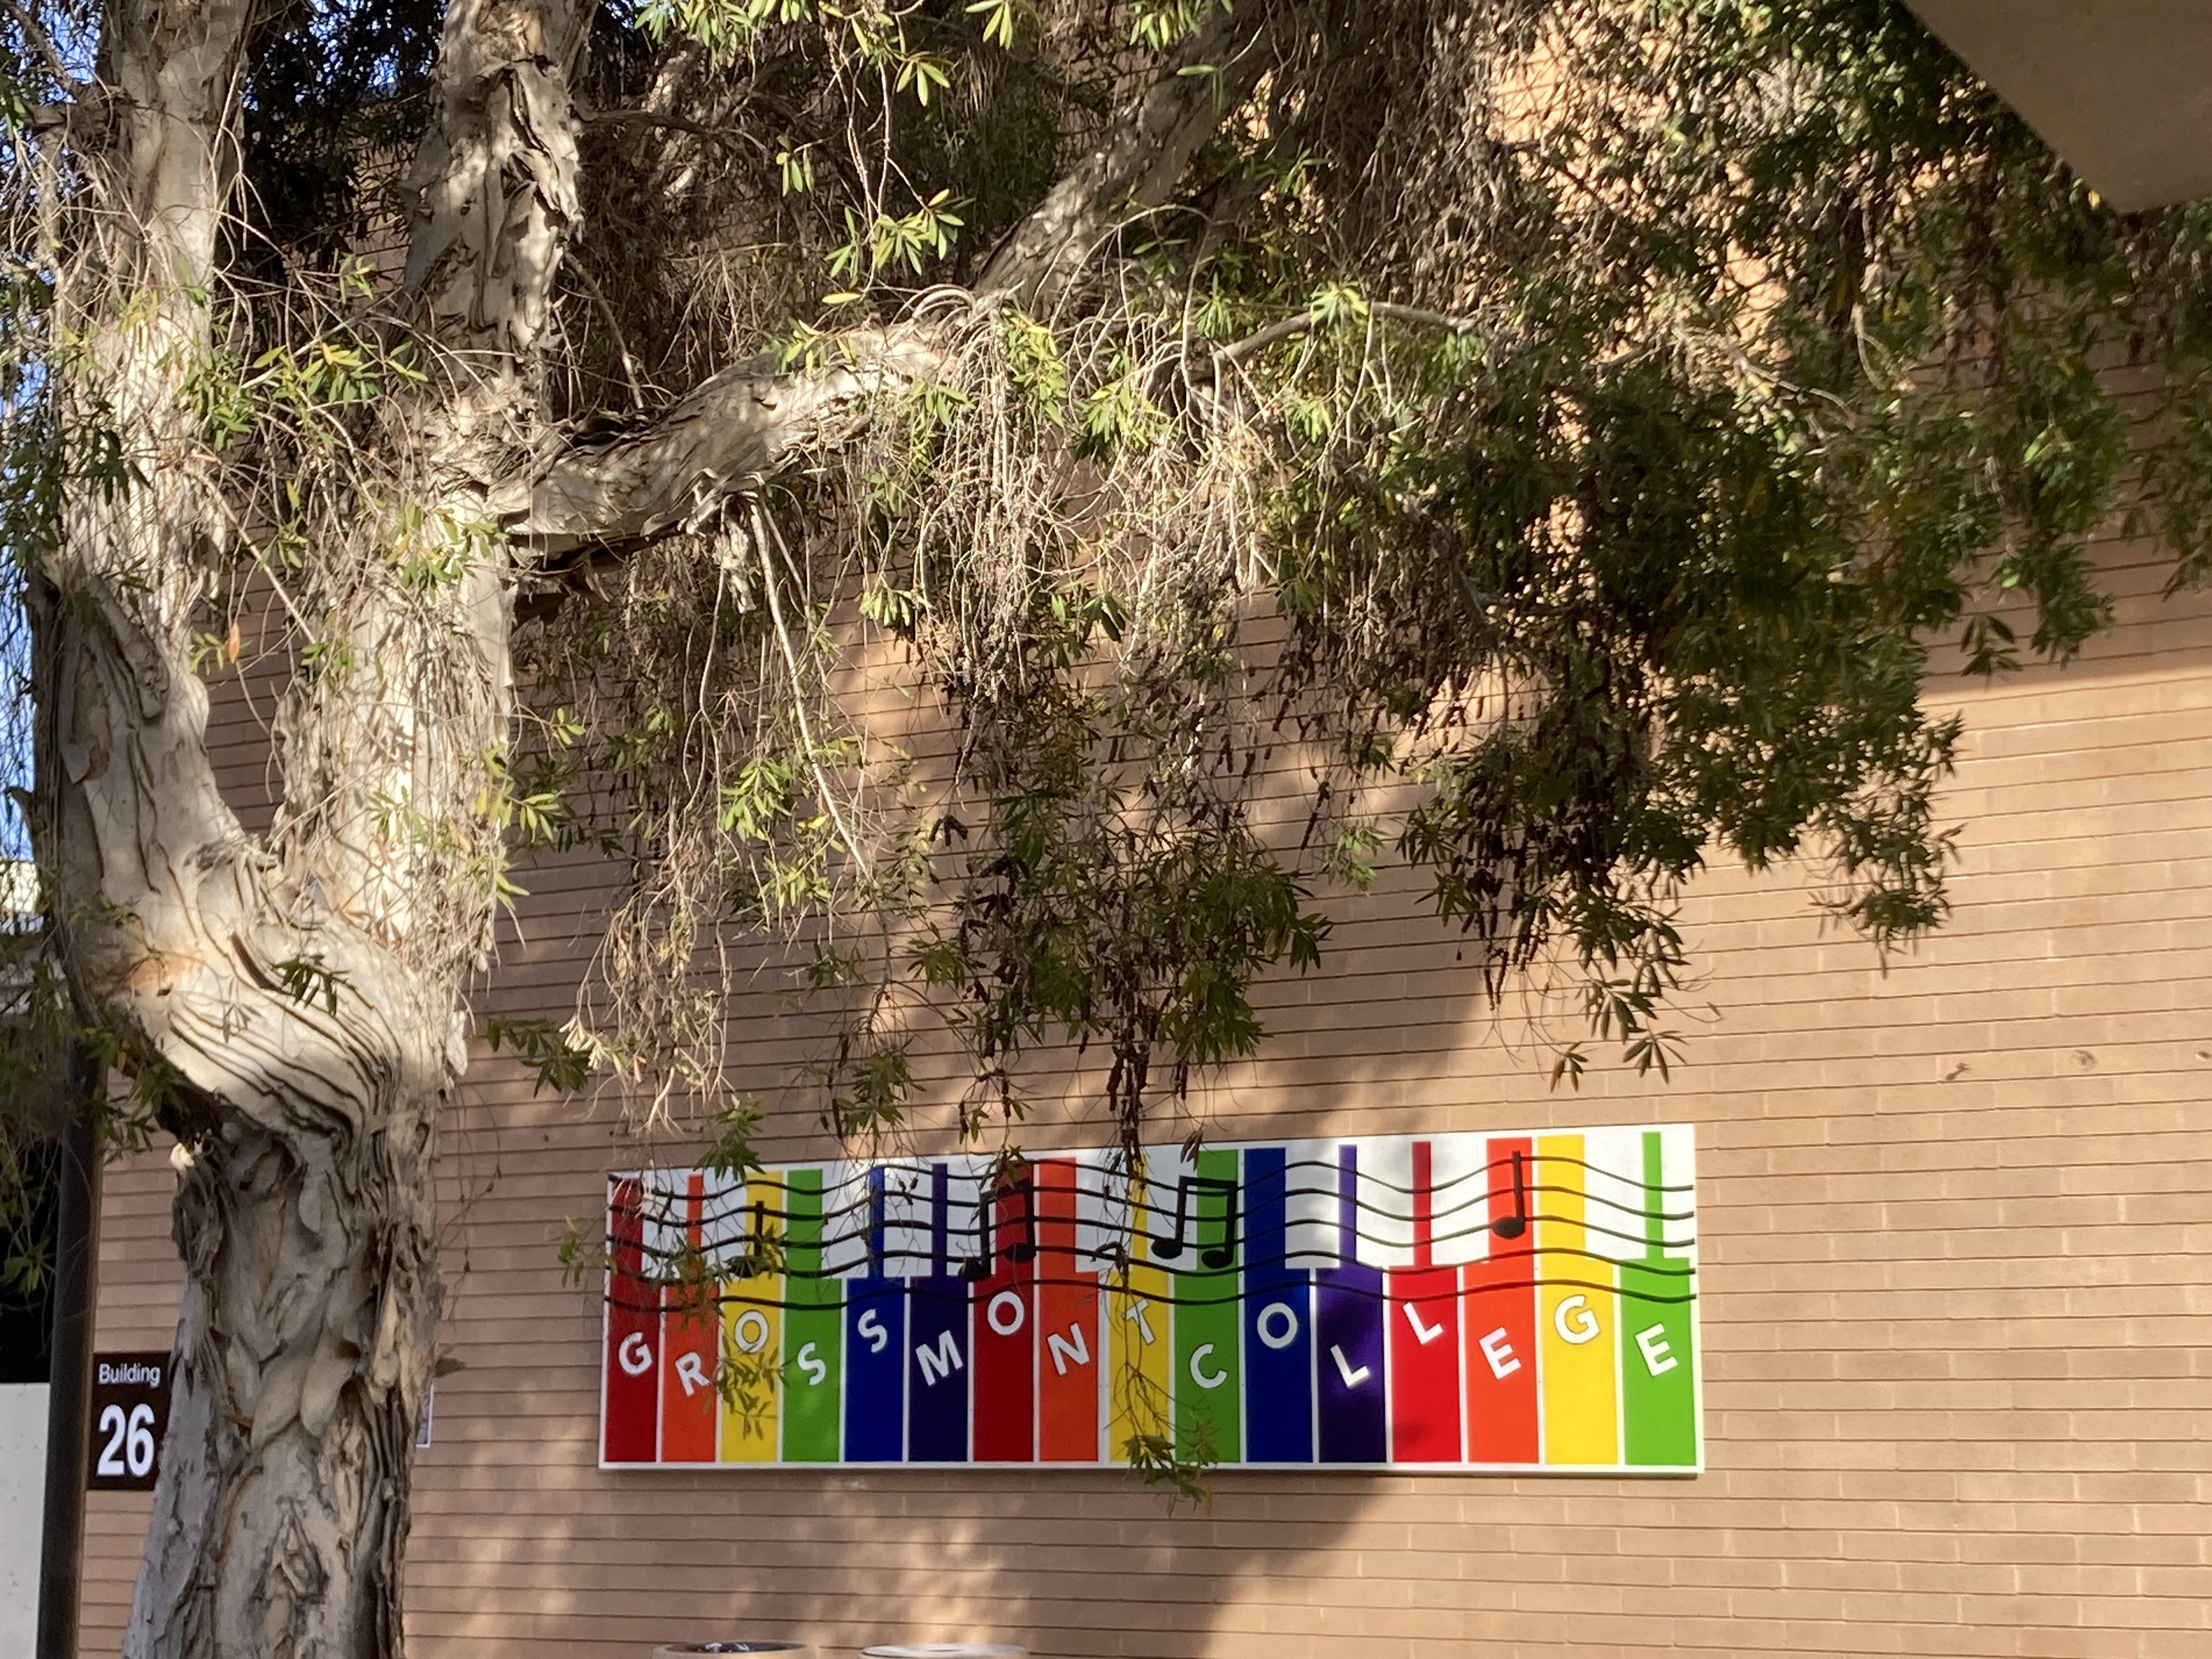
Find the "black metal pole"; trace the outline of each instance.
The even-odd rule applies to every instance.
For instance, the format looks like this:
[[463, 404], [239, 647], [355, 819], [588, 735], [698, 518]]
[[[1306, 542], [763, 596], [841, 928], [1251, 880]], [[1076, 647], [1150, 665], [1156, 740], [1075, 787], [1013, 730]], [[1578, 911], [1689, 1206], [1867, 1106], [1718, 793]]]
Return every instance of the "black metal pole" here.
[[81, 1046], [73, 1046], [69, 1064], [67, 1111], [58, 1169], [58, 1195], [48, 1423], [36, 1659], [76, 1659], [97, 1276], [101, 1157], [92, 1103], [102, 1079], [92, 1055]]

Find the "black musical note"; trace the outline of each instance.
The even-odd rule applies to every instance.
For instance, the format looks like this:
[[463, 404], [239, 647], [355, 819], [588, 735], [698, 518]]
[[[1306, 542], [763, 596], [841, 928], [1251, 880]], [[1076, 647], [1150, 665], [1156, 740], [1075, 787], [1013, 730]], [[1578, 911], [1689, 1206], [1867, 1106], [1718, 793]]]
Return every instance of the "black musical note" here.
[[1200, 1248], [1198, 1256], [1204, 1267], [1220, 1269], [1234, 1263], [1238, 1219], [1238, 1183], [1233, 1180], [1190, 1175], [1179, 1180], [1173, 1235], [1164, 1237], [1157, 1233], [1148, 1234], [1155, 1260], [1172, 1260], [1182, 1254], [1194, 1220], [1191, 1200], [1194, 1191], [1219, 1193], [1224, 1199], [1221, 1241], [1218, 1245]]
[[1514, 1213], [1499, 1218], [1491, 1224], [1491, 1231], [1496, 1237], [1508, 1240], [1521, 1237], [1528, 1227], [1527, 1192], [1523, 1165], [1523, 1154], [1516, 1150], [1510, 1155], [1514, 1189]]
[[[994, 1216], [1007, 1200], [1016, 1198], [1022, 1200], [1021, 1237], [1002, 1247], [1006, 1260], [1018, 1264], [1033, 1261], [1038, 1252], [1038, 1218], [1035, 1176], [1024, 1176], [1021, 1180], [1000, 1184], [988, 1199], [978, 1195], [975, 1253], [961, 1265], [961, 1276], [972, 1281], [988, 1277], [993, 1269], [995, 1254], [993, 1248]], [[1002, 1216], [998, 1224], [1002, 1230], [1006, 1224]]]

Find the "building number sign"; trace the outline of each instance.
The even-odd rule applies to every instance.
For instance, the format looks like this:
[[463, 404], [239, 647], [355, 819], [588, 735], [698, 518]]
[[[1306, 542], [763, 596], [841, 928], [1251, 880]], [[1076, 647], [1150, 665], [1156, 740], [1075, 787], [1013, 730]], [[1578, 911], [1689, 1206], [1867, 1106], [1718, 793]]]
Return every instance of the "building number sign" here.
[[92, 1434], [88, 1490], [152, 1490], [159, 1470], [159, 1456], [169, 1409], [172, 1356], [167, 1350], [94, 1353], [91, 1405]]

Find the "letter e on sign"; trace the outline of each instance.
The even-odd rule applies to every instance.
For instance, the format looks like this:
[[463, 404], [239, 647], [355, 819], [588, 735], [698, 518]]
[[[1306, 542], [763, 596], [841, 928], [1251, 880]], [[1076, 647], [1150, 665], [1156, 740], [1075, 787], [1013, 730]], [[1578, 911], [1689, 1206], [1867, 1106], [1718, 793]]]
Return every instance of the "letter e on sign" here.
[[92, 1430], [87, 1490], [149, 1490], [155, 1486], [169, 1408], [172, 1358], [167, 1350], [95, 1353], [93, 1358], [90, 1414]]

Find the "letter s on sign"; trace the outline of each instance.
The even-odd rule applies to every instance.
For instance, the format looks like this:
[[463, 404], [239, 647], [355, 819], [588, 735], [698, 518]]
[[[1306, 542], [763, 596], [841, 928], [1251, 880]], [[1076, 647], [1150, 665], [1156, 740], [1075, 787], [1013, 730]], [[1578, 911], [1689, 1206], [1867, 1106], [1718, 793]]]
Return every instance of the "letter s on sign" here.
[[796, 1357], [796, 1364], [800, 1370], [806, 1373], [812, 1386], [820, 1386], [826, 1379], [828, 1367], [824, 1362], [817, 1356], [816, 1342], [808, 1341], [800, 1349]]
[[860, 1335], [869, 1340], [871, 1352], [882, 1353], [890, 1340], [890, 1334], [882, 1323], [877, 1311], [872, 1309], [863, 1313], [856, 1322], [855, 1329]]
[[624, 1372], [631, 1376], [641, 1376], [651, 1369], [654, 1364], [653, 1349], [641, 1333], [633, 1331], [625, 1336], [617, 1350], [617, 1360]]

